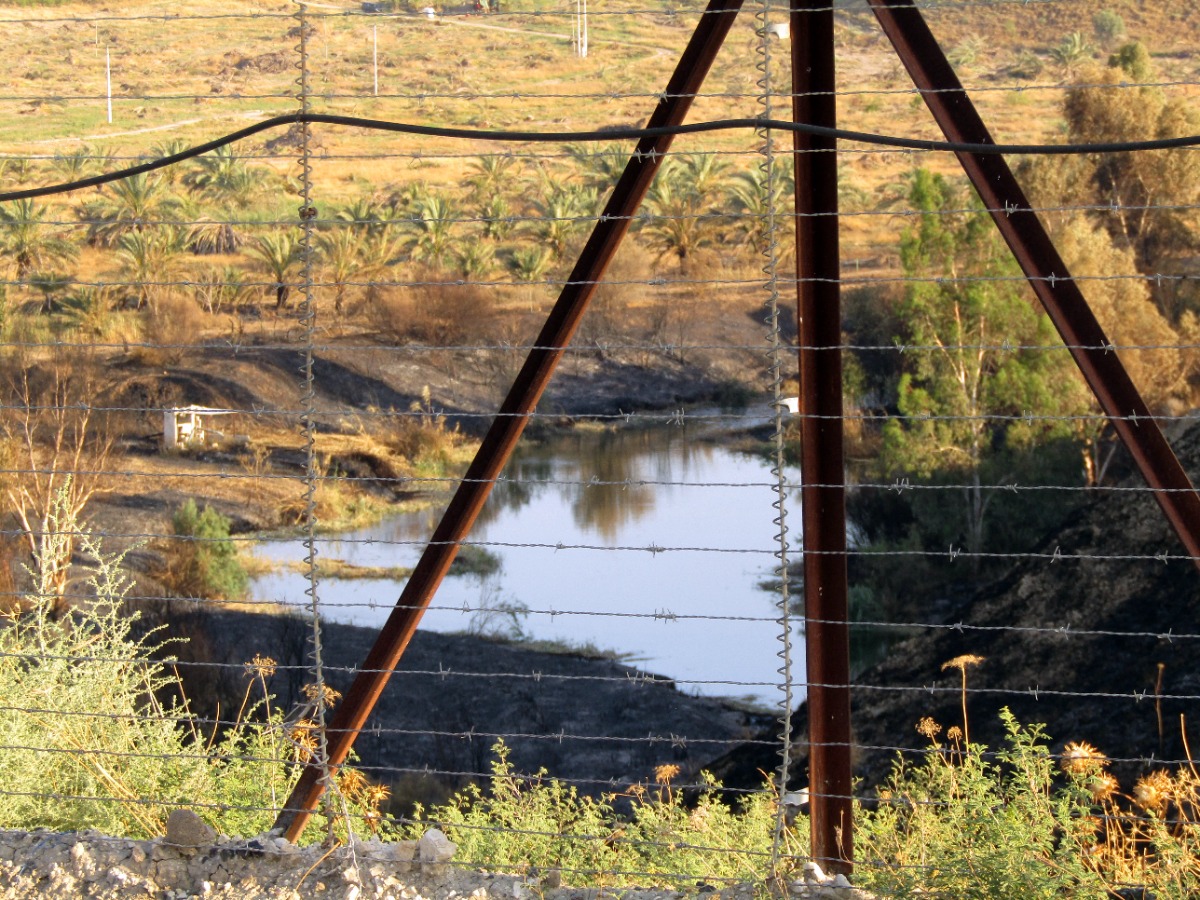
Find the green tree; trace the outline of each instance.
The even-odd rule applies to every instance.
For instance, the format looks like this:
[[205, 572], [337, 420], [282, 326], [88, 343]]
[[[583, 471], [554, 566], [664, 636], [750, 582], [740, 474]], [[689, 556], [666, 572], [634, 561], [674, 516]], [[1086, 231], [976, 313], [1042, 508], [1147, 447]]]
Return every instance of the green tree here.
[[1126, 33], [1125, 22], [1119, 14], [1109, 9], [1103, 9], [1093, 15], [1093, 28], [1097, 36], [1103, 44], [1109, 45], [1119, 37]]
[[293, 269], [300, 259], [300, 248], [290, 233], [260, 235], [248, 249], [248, 253], [264, 263], [273, 281], [272, 287], [276, 296], [276, 309], [286, 308], [291, 288], [290, 280]]
[[1076, 31], [1065, 36], [1059, 44], [1050, 51], [1052, 57], [1063, 69], [1068, 76], [1072, 76], [1077, 68], [1086, 60], [1092, 56], [1094, 48], [1081, 32]]
[[413, 259], [437, 268], [443, 268], [453, 247], [455, 227], [458, 223], [458, 211], [454, 202], [443, 194], [424, 193], [416, 199], [414, 212], [409, 222], [410, 234], [408, 251]]
[[161, 295], [164, 286], [162, 282], [169, 279], [176, 265], [181, 248], [182, 236], [177, 229], [153, 231], [131, 231], [119, 236], [117, 256], [120, 263], [122, 276], [135, 288], [137, 309], [141, 309]]
[[675, 256], [682, 272], [686, 272], [688, 260], [696, 250], [712, 242], [715, 232], [712, 216], [717, 212], [716, 202], [728, 180], [726, 176], [727, 165], [711, 154], [699, 154], [685, 157], [668, 159], [658, 173], [647, 195], [646, 206], [651, 215], [642, 226], [641, 231], [650, 246], [658, 252], [658, 257]]
[[508, 181], [518, 175], [520, 170], [519, 160], [511, 155], [497, 155], [493, 154], [479, 157], [471, 163], [467, 180], [472, 189], [472, 193], [476, 201], [483, 202], [502, 191]]
[[211, 214], [197, 198], [189, 196], [180, 200], [178, 206], [179, 216], [186, 222], [183, 241], [187, 249], [198, 255], [225, 255], [235, 253], [243, 242], [243, 237], [225, 217]]
[[[985, 470], [999, 476], [1005, 450], [1018, 450], [1052, 438], [1070, 437], [1069, 423], [1041, 417], [1075, 414], [1087, 401], [1068, 354], [1051, 349], [1060, 343], [1047, 317], [1033, 306], [1032, 297], [1017, 278], [1019, 272], [986, 214], [942, 177], [920, 168], [913, 176], [910, 200], [919, 217], [901, 238], [901, 261], [909, 283], [897, 311], [906, 347], [896, 403], [900, 417], [889, 420], [884, 429], [883, 463], [890, 474], [919, 476], [951, 475], [962, 485], [965, 514], [960, 535], [968, 550], [977, 552], [984, 546], [986, 514], [995, 494], [983, 489]], [[971, 202], [979, 211], [960, 212]]]
[[[771, 222], [769, 216], [772, 210], [778, 211], [784, 208], [786, 198], [792, 194], [794, 175], [788, 166], [776, 166], [772, 176], [771, 188], [768, 192], [766, 172], [762, 166], [755, 166], [747, 170], [739, 171], [730, 181], [728, 193], [734, 211], [739, 214], [735, 221], [733, 239], [753, 248], [754, 252], [761, 255], [767, 252]], [[777, 213], [774, 222], [777, 258], [782, 261], [795, 255], [794, 223], [792, 217]]]
[[494, 240], [504, 240], [512, 230], [514, 223], [511, 206], [504, 196], [497, 194], [491, 196], [477, 206], [477, 210], [481, 223], [484, 237]]
[[269, 171], [265, 168], [247, 166], [230, 146], [224, 146], [195, 160], [196, 169], [183, 176], [183, 183], [206, 198], [224, 206], [243, 210], [249, 208], [266, 187]]
[[48, 210], [46, 206], [38, 204], [32, 199], [23, 199], [0, 205], [0, 251], [12, 258], [18, 279], [25, 279], [31, 272], [74, 260], [79, 253], [76, 245], [50, 230], [45, 221]]
[[102, 196], [86, 203], [80, 209], [79, 214], [88, 226], [87, 239], [92, 246], [109, 248], [117, 245], [122, 235], [132, 231], [143, 232], [154, 225], [177, 206], [175, 198], [171, 196], [168, 182], [145, 172], [114, 182], [102, 189]]
[[[1187, 148], [1131, 153], [1097, 154], [1032, 163], [1021, 170], [1029, 194], [1043, 207], [1091, 207], [1086, 216], [1111, 234], [1116, 248], [1133, 252], [1135, 271], [1147, 274], [1191, 274], [1194, 256], [1200, 247], [1200, 156]], [[1177, 137], [1195, 133], [1199, 122], [1183, 102], [1168, 99], [1160, 89], [1150, 86], [1119, 86], [1129, 78], [1142, 82], [1148, 75], [1149, 58], [1142, 44], [1129, 44], [1113, 57], [1107, 68], [1084, 72], [1081, 84], [1067, 92], [1063, 107], [1068, 142], [1081, 143]], [[1152, 292], [1155, 303], [1172, 324], [1190, 308], [1200, 308], [1200, 295], [1186, 279], [1156, 280]], [[1067, 216], [1050, 211], [1047, 215], [1059, 228]]]
[[567, 153], [582, 171], [581, 176], [583, 183], [604, 195], [611, 190], [626, 167], [630, 157], [630, 151], [626, 146], [619, 143], [610, 143], [602, 146], [587, 144], [571, 144], [566, 149]]
[[351, 226], [337, 226], [333, 230], [317, 235], [317, 244], [326, 270], [335, 290], [335, 311], [340, 314], [343, 310], [347, 284], [357, 278], [372, 276], [385, 267], [394, 248], [389, 248], [379, 235], [365, 234]]
[[219, 512], [206, 505], [202, 511], [198, 509], [194, 500], [189, 498], [174, 514], [172, 520], [174, 534], [180, 539], [173, 543], [168, 566], [168, 579], [173, 589], [184, 596], [211, 599], [240, 599], [248, 588], [248, 578], [240, 560], [237, 546], [230, 538], [230, 520]]
[[562, 259], [589, 223], [587, 219], [594, 214], [597, 196], [593, 189], [576, 185], [550, 184], [531, 205], [537, 219], [533, 224], [534, 235], [550, 253], [555, 261]]
[[495, 253], [492, 246], [481, 241], [473, 240], [465, 243], [455, 254], [455, 259], [459, 273], [468, 280], [480, 280], [486, 277], [492, 270], [495, 260]]

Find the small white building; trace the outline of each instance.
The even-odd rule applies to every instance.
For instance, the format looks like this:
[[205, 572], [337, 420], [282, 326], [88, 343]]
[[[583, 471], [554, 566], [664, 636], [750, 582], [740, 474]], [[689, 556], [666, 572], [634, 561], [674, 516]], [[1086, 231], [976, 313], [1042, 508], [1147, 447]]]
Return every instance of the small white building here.
[[163, 448], [169, 450], [192, 446], [203, 446], [206, 437], [205, 420], [213, 417], [231, 414], [233, 411], [190, 405], [185, 407], [166, 409], [163, 413]]

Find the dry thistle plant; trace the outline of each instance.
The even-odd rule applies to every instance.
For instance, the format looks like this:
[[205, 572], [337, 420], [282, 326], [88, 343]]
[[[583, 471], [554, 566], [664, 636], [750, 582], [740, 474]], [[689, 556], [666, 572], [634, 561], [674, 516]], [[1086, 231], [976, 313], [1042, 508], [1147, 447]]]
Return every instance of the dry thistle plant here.
[[944, 663], [941, 668], [943, 672], [951, 668], [957, 668], [961, 674], [961, 698], [963, 718], [963, 726], [962, 733], [964, 745], [969, 745], [969, 729], [967, 707], [967, 667], [982, 663], [986, 658], [972, 654], [964, 654], [956, 657]]

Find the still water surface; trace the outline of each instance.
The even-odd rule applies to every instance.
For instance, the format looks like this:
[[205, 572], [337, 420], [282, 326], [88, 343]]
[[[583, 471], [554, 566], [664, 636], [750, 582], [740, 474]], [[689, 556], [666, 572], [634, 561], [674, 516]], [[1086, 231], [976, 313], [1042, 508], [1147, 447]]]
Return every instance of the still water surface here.
[[[501, 569], [489, 575], [446, 578], [420, 627], [440, 631], [491, 630], [518, 624], [529, 637], [612, 649], [636, 659], [641, 669], [674, 678], [682, 690], [709, 695], [748, 696], [767, 703], [779, 700], [777, 595], [759, 587], [774, 568], [773, 478], [765, 461], [723, 448], [686, 427], [665, 427], [653, 430], [572, 433], [548, 443], [525, 447], [513, 458], [470, 538], [500, 559]], [[320, 537], [317, 555], [363, 566], [413, 566], [441, 515], [440, 508], [395, 517], [355, 533]], [[379, 627], [404, 586], [402, 581], [328, 579], [318, 586], [323, 615], [335, 621]], [[254, 579], [254, 598], [304, 606], [305, 577], [285, 572]], [[255, 553], [274, 560], [302, 560], [303, 546], [294, 540], [261, 543]], [[802, 681], [803, 649], [793, 646], [793, 679]], [[528, 612], [514, 618], [480, 608], [528, 607]], [[799, 538], [798, 506], [789, 519], [793, 545]], [[798, 483], [799, 471], [788, 471], [788, 482]]]

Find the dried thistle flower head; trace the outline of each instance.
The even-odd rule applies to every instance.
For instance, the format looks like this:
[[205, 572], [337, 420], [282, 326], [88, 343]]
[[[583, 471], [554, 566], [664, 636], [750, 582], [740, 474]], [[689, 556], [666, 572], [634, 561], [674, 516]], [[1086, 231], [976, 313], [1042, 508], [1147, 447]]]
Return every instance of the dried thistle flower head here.
[[673, 764], [666, 764], [655, 767], [654, 775], [655, 781], [660, 785], [668, 785], [680, 772], [680, 766]]
[[315, 755], [318, 745], [316, 734], [317, 728], [316, 723], [308, 719], [299, 719], [287, 730], [287, 738], [296, 746], [298, 759], [302, 762], [307, 762]]
[[1104, 802], [1112, 798], [1118, 792], [1119, 784], [1115, 776], [1107, 772], [1101, 772], [1089, 780], [1088, 787], [1094, 801], [1098, 803]]
[[276, 660], [270, 657], [256, 654], [253, 659], [245, 664], [246, 675], [252, 678], [257, 677], [265, 679], [272, 677], [275, 673], [277, 668], [277, 664]]
[[1108, 765], [1108, 758], [1096, 748], [1085, 741], [1066, 743], [1060, 762], [1063, 771], [1073, 774], [1083, 774], [1100, 769]]
[[956, 668], [965, 674], [965, 670], [969, 666], [977, 665], [985, 660], [985, 658], [974, 654], [965, 654], [956, 657], [942, 664], [941, 669], [943, 671], [952, 668]]
[[932, 741], [942, 731], [942, 726], [935, 721], [932, 717], [926, 716], [919, 721], [916, 727], [918, 732], [923, 736]]
[[349, 768], [343, 768], [337, 776], [337, 786], [349, 799], [356, 800], [364, 792], [368, 785], [367, 779], [360, 770]]
[[1142, 776], [1135, 784], [1133, 794], [1134, 801], [1147, 812], [1161, 813], [1169, 802], [1173, 792], [1173, 785], [1169, 774], [1164, 770], [1156, 770], [1148, 775]]
[[302, 689], [305, 696], [311, 701], [316, 702], [318, 697], [323, 694], [323, 703], [327, 706], [331, 706], [343, 695], [326, 684], [319, 686], [316, 684], [305, 684]]

